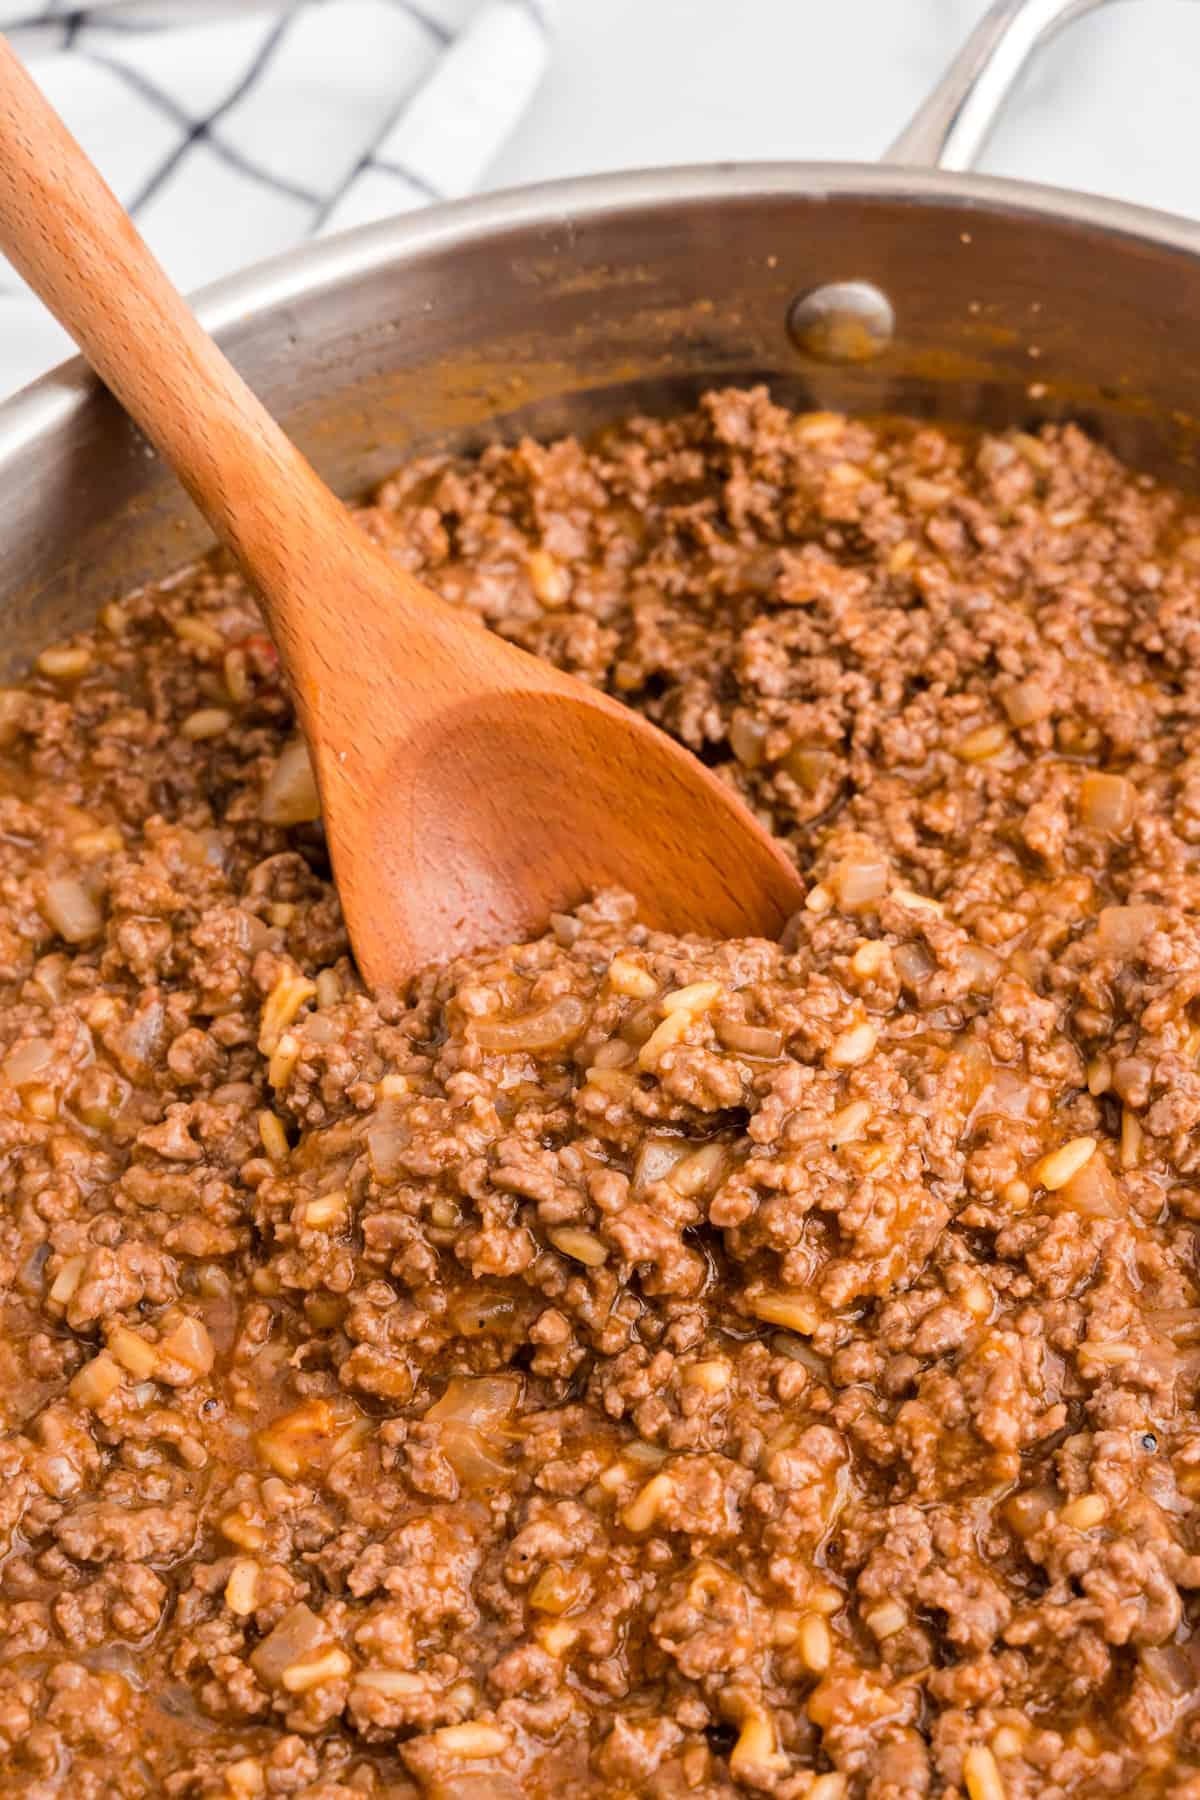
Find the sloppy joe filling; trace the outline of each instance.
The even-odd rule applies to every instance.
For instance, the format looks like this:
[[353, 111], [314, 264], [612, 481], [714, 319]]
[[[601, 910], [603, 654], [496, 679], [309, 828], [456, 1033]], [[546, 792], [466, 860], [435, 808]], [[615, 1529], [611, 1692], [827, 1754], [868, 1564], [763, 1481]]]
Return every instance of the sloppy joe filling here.
[[674, 421], [629, 420], [598, 438], [415, 463], [382, 487], [362, 521], [452, 603], [648, 714], [731, 780], [798, 857], [808, 896], [781, 944], [665, 937], [639, 923], [638, 896], [596, 894], [531, 943], [489, 948], [372, 998], [354, 972], [304, 754], [254, 598], [220, 558], [107, 607], [95, 630], [45, 650], [27, 684], [0, 694], [0, 1409], [0, 1793], [25, 1796], [488, 1800], [769, 1795], [791, 1800], [1041, 1800], [1107, 1794], [1198, 1800], [1200, 1021], [1200, 514], [1069, 427], [989, 436], [784, 411], [761, 392], [719, 391]]

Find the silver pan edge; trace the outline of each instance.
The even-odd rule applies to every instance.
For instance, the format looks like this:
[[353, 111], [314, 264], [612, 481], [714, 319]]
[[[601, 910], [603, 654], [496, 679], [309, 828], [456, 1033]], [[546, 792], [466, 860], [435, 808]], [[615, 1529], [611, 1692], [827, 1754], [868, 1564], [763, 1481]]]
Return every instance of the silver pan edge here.
[[[212, 287], [197, 298], [201, 316], [266, 403], [340, 493], [356, 494], [415, 452], [532, 432], [589, 431], [625, 410], [679, 406], [710, 382], [763, 380], [791, 404], [997, 424], [1074, 417], [1140, 468], [1200, 488], [1200, 226], [1149, 209], [988, 177], [894, 167], [803, 164], [669, 169], [547, 184], [444, 206], [312, 245]], [[86, 619], [107, 596], [176, 569], [209, 541], [207, 531], [149, 447], [76, 359], [0, 406], [0, 593], [6, 622], [2, 667], [19, 668], [39, 644]], [[868, 363], [822, 363], [798, 351], [787, 330], [794, 297], [831, 280], [870, 280], [889, 295], [897, 324], [891, 344]]]

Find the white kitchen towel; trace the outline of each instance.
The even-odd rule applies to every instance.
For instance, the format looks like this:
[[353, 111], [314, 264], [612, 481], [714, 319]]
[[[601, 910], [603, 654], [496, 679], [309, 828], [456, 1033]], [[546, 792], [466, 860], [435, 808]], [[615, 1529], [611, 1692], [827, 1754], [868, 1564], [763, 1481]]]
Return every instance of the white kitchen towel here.
[[[186, 291], [324, 231], [347, 227], [472, 191], [527, 105], [549, 59], [554, 0], [105, 0], [79, 7], [62, 0], [0, 0], [0, 26], [107, 178], [174, 279]], [[66, 335], [0, 261], [0, 397], [71, 352]]]

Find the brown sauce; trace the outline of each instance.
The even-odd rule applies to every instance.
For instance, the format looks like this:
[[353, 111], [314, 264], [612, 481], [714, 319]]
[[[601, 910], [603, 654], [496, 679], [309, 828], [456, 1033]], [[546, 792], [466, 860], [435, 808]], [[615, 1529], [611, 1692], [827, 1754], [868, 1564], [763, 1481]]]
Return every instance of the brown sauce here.
[[290, 709], [252, 597], [221, 560], [108, 607], [95, 631], [49, 649], [26, 687], [0, 694], [0, 1772], [0, 1795], [489, 1799], [773, 1795], [783, 1800], [1064, 1800], [1110, 1793], [1198, 1800], [1200, 1021], [1200, 518], [1070, 428], [994, 437], [785, 413], [760, 393], [721, 392], [675, 422], [630, 421], [593, 444], [525, 445], [401, 471], [363, 512], [368, 528], [489, 626], [629, 700], [727, 773], [797, 855], [811, 888], [782, 945], [667, 939], [638, 925], [636, 898], [602, 894], [529, 944], [481, 952], [372, 1001], [352, 965]]

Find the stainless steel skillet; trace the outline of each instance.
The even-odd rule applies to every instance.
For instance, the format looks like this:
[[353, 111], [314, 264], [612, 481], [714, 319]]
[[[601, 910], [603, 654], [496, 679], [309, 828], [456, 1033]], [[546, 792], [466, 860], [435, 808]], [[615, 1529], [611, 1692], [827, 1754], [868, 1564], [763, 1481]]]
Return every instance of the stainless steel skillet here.
[[[584, 430], [633, 407], [675, 407], [710, 382], [767, 379], [791, 402], [1000, 423], [1075, 416], [1137, 465], [1200, 487], [1200, 226], [1148, 209], [967, 173], [1014, 79], [1040, 41], [1104, 0], [998, 0], [882, 166], [810, 164], [675, 169], [556, 183], [447, 206], [322, 242], [222, 283], [201, 297], [204, 321], [328, 480], [344, 494], [361, 490], [413, 451], [437, 443], [466, 447], [498, 434]], [[138, 434], [77, 362], [69, 362], [0, 409], [0, 595], [5, 625], [0, 672], [20, 667], [40, 644], [86, 617], [113, 592], [176, 568], [205, 542], [203, 527]]]

